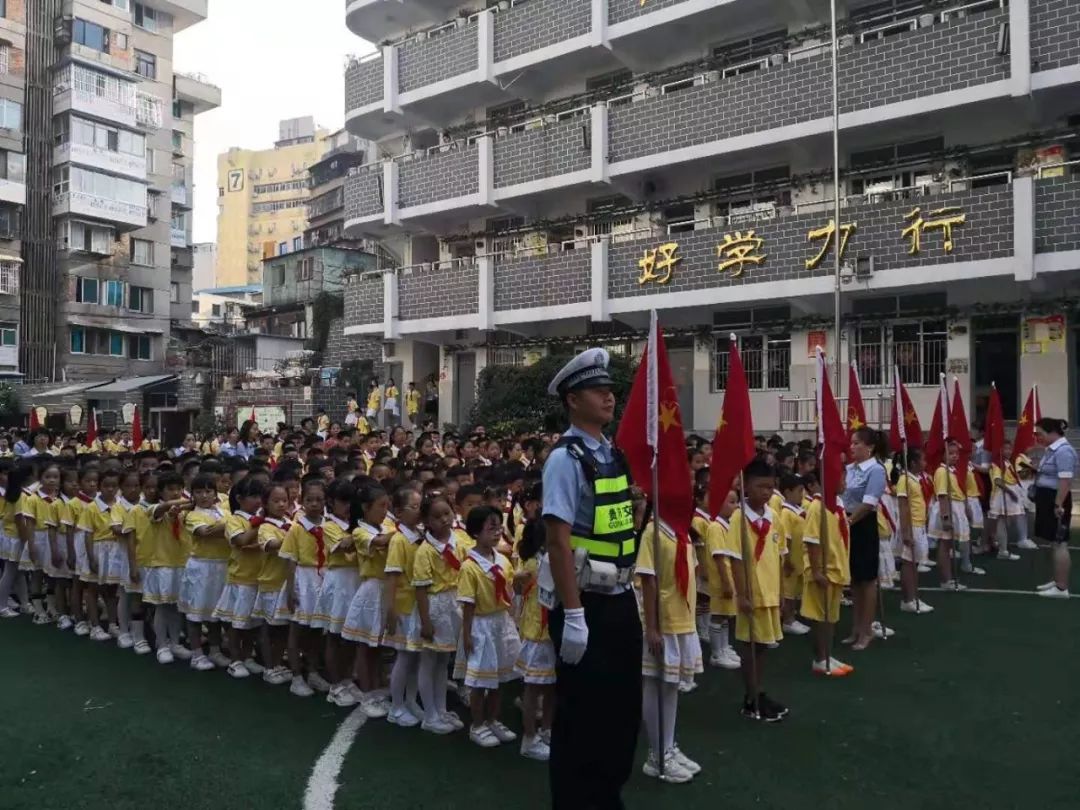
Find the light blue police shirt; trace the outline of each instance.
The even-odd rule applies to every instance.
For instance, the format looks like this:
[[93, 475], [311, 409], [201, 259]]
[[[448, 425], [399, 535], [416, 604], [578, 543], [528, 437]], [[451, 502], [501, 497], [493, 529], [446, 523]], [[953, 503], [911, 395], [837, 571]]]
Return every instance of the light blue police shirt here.
[[1056, 490], [1061, 479], [1072, 479], [1077, 471], [1078, 461], [1076, 451], [1063, 436], [1047, 447], [1040, 461], [1035, 482], [1037, 487], [1051, 488]]
[[866, 504], [876, 509], [879, 502], [886, 490], [886, 479], [884, 467], [876, 459], [872, 458], [860, 463], [848, 465], [846, 473], [846, 488], [843, 494], [843, 501], [845, 510], [851, 512], [860, 504]]
[[[566, 447], [556, 447], [550, 454], [543, 467], [542, 489], [543, 515], [554, 517], [572, 526], [576, 523], [591, 527], [594, 519], [594, 494], [583, 473], [581, 463], [570, 455]], [[588, 450], [602, 463], [609, 463], [614, 459], [611, 443], [606, 437], [599, 440], [571, 425], [562, 436], [580, 438]]]

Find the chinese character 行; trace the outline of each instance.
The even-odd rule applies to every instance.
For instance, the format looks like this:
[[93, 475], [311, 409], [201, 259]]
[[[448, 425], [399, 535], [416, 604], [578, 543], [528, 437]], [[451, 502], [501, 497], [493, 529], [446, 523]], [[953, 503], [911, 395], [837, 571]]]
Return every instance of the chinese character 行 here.
[[[808, 232], [808, 241], [813, 241], [821, 239], [825, 240], [818, 254], [805, 262], [806, 269], [811, 270], [816, 268], [824, 259], [833, 243], [837, 228], [834, 220], [830, 219], [827, 225]], [[847, 244], [851, 235], [857, 227], [856, 223], [841, 224], [839, 229], [841, 233], [839, 253], [841, 260], [846, 250]]]
[[657, 248], [647, 249], [638, 263], [641, 273], [638, 279], [639, 286], [649, 282], [655, 282], [662, 285], [670, 281], [675, 264], [682, 260], [676, 254], [679, 246], [677, 242], [669, 242], [661, 245]]
[[922, 231], [933, 228], [942, 229], [944, 236], [944, 251], [949, 254], [953, 248], [952, 230], [954, 225], [960, 225], [966, 223], [966, 215], [957, 207], [945, 207], [930, 211], [930, 216], [939, 218], [926, 220], [921, 216], [921, 207], [916, 207], [903, 218], [912, 222], [902, 231], [901, 238], [911, 238], [911, 244], [908, 254], [915, 254], [921, 251], [921, 239]]
[[766, 258], [768, 254], [758, 253], [764, 245], [764, 239], [755, 235], [755, 231], [751, 229], [744, 234], [738, 231], [733, 234], [725, 234], [723, 244], [716, 245], [717, 258], [725, 260], [718, 263], [717, 272], [722, 272], [733, 267], [733, 277], [741, 277], [746, 264], [758, 265]]

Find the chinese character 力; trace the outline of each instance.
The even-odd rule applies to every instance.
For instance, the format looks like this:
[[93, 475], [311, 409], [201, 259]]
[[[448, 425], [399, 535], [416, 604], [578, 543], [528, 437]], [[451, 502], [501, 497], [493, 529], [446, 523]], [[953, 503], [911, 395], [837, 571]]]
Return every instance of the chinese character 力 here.
[[647, 249], [638, 263], [641, 273], [638, 279], [639, 286], [649, 282], [655, 282], [662, 285], [670, 282], [675, 264], [682, 260], [676, 254], [679, 246], [677, 242], [670, 242], [661, 245], [657, 248]]
[[751, 229], [744, 234], [738, 231], [733, 234], [725, 234], [723, 244], [717, 245], [716, 249], [718, 258], [723, 259], [717, 266], [718, 272], [722, 272], [733, 267], [733, 277], [741, 277], [746, 264], [758, 265], [767, 258], [767, 254], [759, 253], [764, 244], [764, 239], [755, 235], [755, 231]]
[[903, 218], [912, 222], [902, 231], [901, 238], [911, 238], [911, 244], [908, 254], [915, 254], [921, 251], [921, 235], [923, 230], [934, 228], [942, 230], [944, 235], [944, 251], [949, 254], [953, 248], [952, 230], [954, 225], [960, 225], [966, 223], [966, 215], [957, 207], [945, 207], [930, 211], [930, 216], [939, 218], [926, 220], [921, 216], [921, 207], [916, 207]]
[[[834, 220], [830, 219], [826, 226], [808, 231], [808, 241], [813, 241], [821, 239], [825, 240], [818, 254], [805, 262], [806, 269], [811, 270], [816, 268], [824, 259], [833, 243], [837, 228]], [[856, 222], [848, 224], [841, 224], [839, 229], [841, 233], [839, 250], [840, 258], [843, 258], [850, 237], [857, 226]]]

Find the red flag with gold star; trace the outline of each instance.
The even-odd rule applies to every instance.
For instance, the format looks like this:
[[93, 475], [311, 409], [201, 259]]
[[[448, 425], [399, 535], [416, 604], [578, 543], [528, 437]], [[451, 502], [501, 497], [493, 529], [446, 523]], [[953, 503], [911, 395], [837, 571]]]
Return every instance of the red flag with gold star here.
[[992, 383], [985, 418], [984, 443], [984, 449], [990, 453], [994, 463], [1003, 466], [1002, 449], [1005, 439], [1003, 413], [999, 394], [994, 383]]
[[[818, 418], [818, 437], [821, 485], [823, 492], [823, 503], [831, 509], [840, 491], [839, 483], [844, 471], [843, 455], [850, 445], [850, 433], [865, 424], [865, 417], [861, 426], [853, 428], [849, 409], [849, 421], [847, 434], [840, 419], [840, 413], [831, 389], [824, 353], [819, 345], [816, 349], [817, 371], [817, 385], [816, 394]], [[855, 385], [854, 391], [858, 391], [858, 382], [853, 365], [850, 372], [850, 381]], [[860, 397], [859, 404], [860, 410], [862, 405]]]
[[728, 370], [721, 416], [713, 442], [713, 451], [710, 475], [709, 510], [711, 515], [717, 515], [731, 488], [734, 480], [755, 455], [754, 435], [748, 384], [735, 335], [731, 335], [728, 356]]
[[132, 425], [132, 447], [134, 451], [138, 452], [141, 448], [143, 441], [143, 432], [141, 422], [141, 408], [137, 406], [134, 413]]
[[1022, 413], [1018, 421], [1013, 446], [1012, 460], [1014, 461], [1020, 454], [1024, 453], [1035, 444], [1035, 424], [1041, 416], [1038, 407], [1037, 387], [1033, 386], [1029, 393]]
[[970, 460], [973, 447], [966, 415], [958, 381], [954, 377], [954, 394], [951, 407], [949, 411], [948, 428], [949, 439], [958, 443], [959, 454], [956, 466], [957, 476], [959, 482], [966, 492], [968, 477], [970, 470]]
[[867, 425], [867, 420], [865, 408], [861, 393], [861, 389], [855, 362], [852, 362], [849, 367], [848, 401], [846, 425], [847, 439], [849, 443], [853, 434], [858, 430]]
[[938, 394], [929, 433], [924, 448], [926, 465], [925, 469], [931, 474], [942, 464], [945, 458], [945, 439], [948, 434], [950, 408], [945, 380], [942, 373], [940, 381]]
[[919, 419], [906, 388], [901, 379], [898, 366], [894, 366], [894, 387], [890, 428], [890, 445], [893, 451], [898, 453], [903, 451], [905, 442], [909, 449], [915, 449], [923, 447], [923, 433]]
[[[653, 502], [656, 513], [680, 538], [687, 538], [694, 509], [692, 480], [686, 452], [686, 444], [676, 388], [667, 356], [663, 334], [654, 317], [653, 325], [643, 360], [638, 366], [627, 403], [614, 441], [623, 453], [634, 481]], [[652, 464], [657, 463], [659, 493], [654, 499], [652, 489]]]

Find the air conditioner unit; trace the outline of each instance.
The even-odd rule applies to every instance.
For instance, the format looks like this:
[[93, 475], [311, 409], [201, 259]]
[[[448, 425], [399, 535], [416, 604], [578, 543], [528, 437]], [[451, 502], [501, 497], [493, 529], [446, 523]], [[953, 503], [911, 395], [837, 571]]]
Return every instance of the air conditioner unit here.
[[840, 270], [840, 276], [842, 281], [849, 284], [855, 275], [855, 266], [853, 262], [849, 261], [845, 261], [841, 263]]
[[58, 46], [66, 46], [71, 44], [73, 28], [74, 17], [70, 15], [60, 15], [54, 21], [54, 43]]

